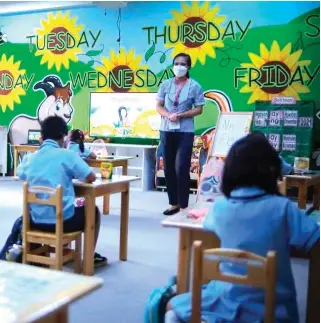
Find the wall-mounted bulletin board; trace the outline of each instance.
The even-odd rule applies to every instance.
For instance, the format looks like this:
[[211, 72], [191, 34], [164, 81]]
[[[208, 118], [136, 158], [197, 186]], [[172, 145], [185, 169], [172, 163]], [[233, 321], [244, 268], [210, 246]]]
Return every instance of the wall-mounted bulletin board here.
[[311, 158], [312, 152], [312, 142], [316, 117], [316, 108], [313, 101], [298, 101], [293, 104], [274, 104], [269, 101], [256, 101], [252, 125], [252, 131], [259, 131], [265, 134], [273, 146], [287, 162], [293, 163], [295, 157], [306, 157]]

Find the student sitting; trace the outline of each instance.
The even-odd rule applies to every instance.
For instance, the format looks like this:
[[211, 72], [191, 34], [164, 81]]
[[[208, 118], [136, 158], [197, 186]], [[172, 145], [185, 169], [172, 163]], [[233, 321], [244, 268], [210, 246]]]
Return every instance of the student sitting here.
[[[290, 246], [307, 250], [314, 248], [319, 248], [320, 230], [319, 225], [287, 198], [279, 194], [278, 190], [277, 181], [281, 173], [281, 163], [278, 155], [265, 137], [258, 134], [253, 133], [235, 143], [230, 150], [225, 163], [222, 180], [222, 191], [224, 196], [216, 199], [204, 221], [204, 228], [215, 233], [220, 239], [222, 248], [229, 248], [245, 250], [265, 257], [269, 250], [275, 250], [277, 254], [276, 315], [276, 322], [299, 323], [294, 280], [291, 268], [290, 255]], [[264, 316], [264, 290], [225, 282], [212, 281], [203, 287], [201, 310], [202, 321], [209, 323], [218, 322], [263, 322]], [[191, 315], [191, 293], [185, 293], [174, 297], [169, 303], [165, 322], [189, 322]], [[225, 263], [221, 265], [221, 271], [236, 274], [246, 274], [243, 267]]]
[[[84, 207], [74, 207], [75, 194], [72, 179], [74, 178], [86, 181], [90, 183], [95, 181], [96, 177], [89, 166], [78, 154], [63, 148], [64, 137], [67, 135], [67, 126], [65, 122], [61, 117], [53, 116], [46, 119], [42, 122], [41, 129], [43, 142], [38, 151], [32, 156], [27, 165], [20, 168], [19, 175], [20, 179], [28, 181], [31, 186], [43, 186], [55, 188], [60, 184], [63, 189], [63, 202], [64, 232], [83, 231], [85, 224], [85, 213]], [[30, 205], [31, 227], [38, 230], [50, 232], [55, 232], [55, 226], [56, 216], [55, 211], [51, 206], [35, 205]], [[94, 257], [95, 267], [100, 267], [107, 264], [107, 258], [95, 253]], [[101, 214], [96, 206], [95, 245], [99, 234]]]
[[72, 150], [78, 153], [81, 157], [86, 158], [96, 159], [97, 158], [96, 154], [92, 152], [87, 148], [84, 145], [84, 135], [82, 131], [78, 129], [71, 131], [70, 136], [70, 140], [68, 145], [68, 149]]

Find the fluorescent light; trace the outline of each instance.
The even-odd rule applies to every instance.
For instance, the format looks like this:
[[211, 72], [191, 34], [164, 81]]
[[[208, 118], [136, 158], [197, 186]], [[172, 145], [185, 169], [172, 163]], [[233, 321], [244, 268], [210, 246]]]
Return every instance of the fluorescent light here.
[[96, 6], [101, 7], [105, 9], [112, 8], [121, 8], [127, 5], [127, 1], [65, 1], [54, 1], [56, 2], [50, 1], [0, 1], [0, 14], [12, 14], [26, 12], [32, 12], [48, 10], [55, 10], [72, 8], [79, 7], [92, 7]]

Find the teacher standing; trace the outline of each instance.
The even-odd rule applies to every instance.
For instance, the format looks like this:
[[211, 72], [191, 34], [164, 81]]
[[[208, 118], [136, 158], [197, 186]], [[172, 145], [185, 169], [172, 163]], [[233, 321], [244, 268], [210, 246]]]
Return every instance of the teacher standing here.
[[201, 114], [205, 101], [202, 89], [198, 83], [189, 77], [189, 71], [191, 67], [191, 57], [183, 53], [176, 55], [173, 61], [173, 70], [175, 77], [167, 80], [162, 83], [157, 94], [157, 111], [161, 116], [160, 138], [163, 149], [164, 167], [166, 183], [170, 207], [162, 213], [165, 215], [173, 215], [183, 209], [187, 208], [188, 204], [190, 187], [190, 170], [194, 136], [194, 117]]

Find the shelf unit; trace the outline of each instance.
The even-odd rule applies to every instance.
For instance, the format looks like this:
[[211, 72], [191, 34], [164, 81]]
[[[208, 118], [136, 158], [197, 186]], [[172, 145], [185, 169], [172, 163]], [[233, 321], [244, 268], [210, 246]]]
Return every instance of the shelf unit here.
[[155, 159], [155, 153], [158, 146], [146, 145], [117, 144], [109, 143], [85, 143], [85, 147], [98, 147], [104, 145], [108, 151], [108, 155], [115, 156], [122, 156], [135, 157], [129, 160], [128, 165], [128, 176], [135, 176], [140, 178], [140, 180], [132, 182], [130, 187], [134, 190], [145, 191], [154, 189]]
[[4, 177], [6, 175], [7, 171], [7, 151], [8, 147], [7, 136], [7, 128], [3, 126], [0, 126], [0, 175], [1, 173]]

